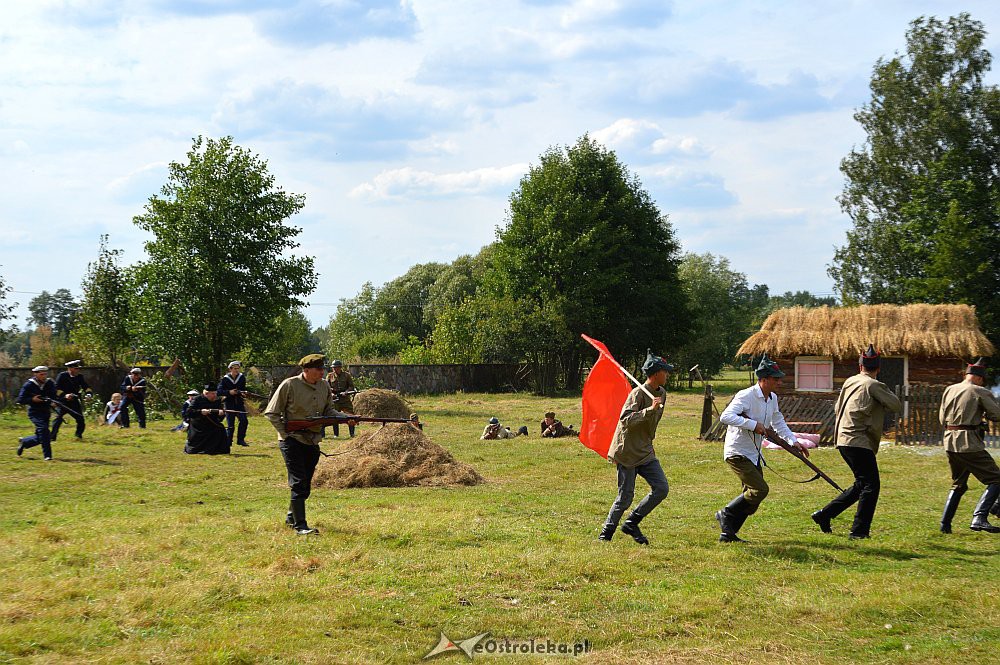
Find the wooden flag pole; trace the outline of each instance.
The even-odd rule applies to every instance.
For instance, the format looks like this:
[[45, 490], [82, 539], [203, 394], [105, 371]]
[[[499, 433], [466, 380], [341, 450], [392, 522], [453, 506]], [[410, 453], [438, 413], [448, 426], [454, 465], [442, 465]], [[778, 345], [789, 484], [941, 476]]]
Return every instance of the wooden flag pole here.
[[638, 387], [642, 389], [644, 393], [655, 401], [656, 397], [652, 393], [629, 372], [608, 353], [607, 353], [598, 346], [593, 339], [582, 333], [581, 337], [599, 351], [599, 353], [614, 365], [629, 379]]

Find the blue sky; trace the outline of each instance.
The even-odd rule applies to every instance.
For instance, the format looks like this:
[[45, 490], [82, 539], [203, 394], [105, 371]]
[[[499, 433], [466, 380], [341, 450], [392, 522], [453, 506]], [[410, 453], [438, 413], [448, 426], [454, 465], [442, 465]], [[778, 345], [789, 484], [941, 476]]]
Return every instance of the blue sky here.
[[[790, 290], [833, 291], [825, 270], [850, 223], [835, 202], [843, 183], [838, 161], [865, 139], [851, 114], [868, 99], [867, 83], [876, 60], [903, 49], [906, 25], [917, 16], [969, 12], [990, 30], [1000, 31], [1000, 2], [908, 1], [523, 0], [519, 1], [383, 0], [40, 0], [5, 3], [0, 32], [0, 273], [15, 290], [22, 318], [32, 293], [68, 287], [74, 294], [104, 232], [130, 263], [142, 259], [144, 235], [130, 221], [165, 181], [167, 163], [183, 159], [195, 135], [228, 136], [265, 158], [284, 189], [307, 195], [306, 208], [291, 222], [303, 228], [301, 252], [315, 256], [320, 279], [306, 312], [315, 325], [325, 324], [339, 299], [354, 296], [365, 281], [381, 284], [420, 262], [453, 260], [492, 241], [519, 179], [548, 146], [571, 144], [586, 131], [616, 151], [670, 218], [685, 251], [723, 254], [754, 283], [765, 283], [775, 292]], [[997, 39], [991, 34], [987, 47], [1000, 56]]]

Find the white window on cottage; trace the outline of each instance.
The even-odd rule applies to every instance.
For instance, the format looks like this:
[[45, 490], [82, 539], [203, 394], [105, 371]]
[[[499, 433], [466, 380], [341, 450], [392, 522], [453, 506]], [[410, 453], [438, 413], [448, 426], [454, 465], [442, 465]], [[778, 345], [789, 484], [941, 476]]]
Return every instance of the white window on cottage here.
[[832, 392], [834, 390], [833, 383], [833, 362], [831, 358], [797, 357], [795, 363], [795, 390], [800, 391]]

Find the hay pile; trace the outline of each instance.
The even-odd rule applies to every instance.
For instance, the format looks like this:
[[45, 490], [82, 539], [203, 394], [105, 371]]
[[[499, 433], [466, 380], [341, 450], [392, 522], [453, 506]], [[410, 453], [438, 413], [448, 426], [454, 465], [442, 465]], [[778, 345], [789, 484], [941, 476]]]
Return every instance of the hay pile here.
[[353, 440], [354, 447], [343, 454], [321, 459], [313, 480], [313, 487], [342, 488], [475, 485], [485, 481], [471, 466], [454, 459], [448, 451], [433, 442], [419, 430], [407, 424], [391, 423], [362, 433]]
[[360, 392], [352, 398], [352, 403], [355, 414], [367, 417], [392, 418], [408, 418], [411, 411], [409, 405], [397, 392], [383, 389], [372, 388]]

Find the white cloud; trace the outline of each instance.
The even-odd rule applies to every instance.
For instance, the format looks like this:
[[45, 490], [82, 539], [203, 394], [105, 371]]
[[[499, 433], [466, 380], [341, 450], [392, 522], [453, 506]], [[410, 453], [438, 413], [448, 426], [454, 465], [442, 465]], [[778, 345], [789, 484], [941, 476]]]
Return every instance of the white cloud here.
[[656, 123], [645, 119], [621, 118], [610, 125], [591, 133], [592, 138], [612, 149], [621, 149], [634, 150], [660, 156], [672, 156], [701, 157], [706, 155], [707, 151], [697, 137], [688, 135], [669, 135]]
[[385, 171], [379, 174], [371, 181], [360, 184], [351, 190], [350, 195], [357, 198], [366, 198], [371, 200], [432, 197], [471, 196], [493, 193], [500, 189], [513, 187], [528, 170], [528, 163], [519, 163], [501, 167], [488, 167], [467, 171], [437, 174], [408, 167]]

